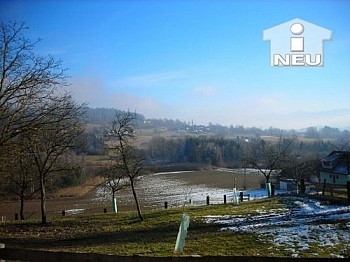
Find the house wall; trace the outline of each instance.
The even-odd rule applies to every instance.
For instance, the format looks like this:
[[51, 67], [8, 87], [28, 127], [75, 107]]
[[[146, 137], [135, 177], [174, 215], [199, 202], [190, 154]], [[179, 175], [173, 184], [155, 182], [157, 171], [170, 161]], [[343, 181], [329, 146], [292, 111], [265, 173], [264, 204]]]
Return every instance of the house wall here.
[[287, 190], [288, 188], [288, 183], [285, 181], [280, 181], [280, 189], [283, 190]]
[[326, 181], [326, 183], [329, 184], [346, 185], [349, 176], [340, 174], [335, 174], [327, 172], [322, 172], [321, 170], [320, 175], [320, 183], [323, 183], [325, 179]]
[[292, 179], [288, 180], [280, 180], [279, 183], [279, 189], [284, 190], [289, 190], [287, 191], [293, 190], [297, 190], [297, 186], [296, 183], [294, 183]]

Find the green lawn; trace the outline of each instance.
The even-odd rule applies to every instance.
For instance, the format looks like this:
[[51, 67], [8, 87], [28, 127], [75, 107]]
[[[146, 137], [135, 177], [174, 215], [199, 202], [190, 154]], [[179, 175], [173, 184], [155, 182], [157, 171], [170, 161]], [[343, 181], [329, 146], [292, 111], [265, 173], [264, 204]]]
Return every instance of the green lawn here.
[[47, 250], [102, 253], [107, 254], [131, 255], [173, 256], [175, 243], [182, 215], [185, 211], [190, 217], [190, 225], [184, 250], [180, 255], [252, 255], [265, 254], [268, 243], [257, 242], [255, 235], [243, 234], [238, 234], [230, 232], [219, 232], [219, 225], [203, 223], [203, 216], [210, 215], [241, 214], [254, 213], [258, 205], [271, 206], [280, 206], [279, 200], [270, 200], [252, 201], [238, 206], [226, 205], [218, 205], [199, 207], [190, 207], [153, 211], [144, 212], [145, 221], [139, 222], [136, 212], [127, 212], [116, 214], [79, 215], [56, 218], [47, 225], [42, 225], [37, 221], [14, 222], [0, 225], [0, 242], [10, 247], [23, 247]]
[[[204, 223], [204, 217], [208, 215], [256, 215], [259, 209], [263, 206], [265, 210], [283, 210], [282, 198], [274, 198], [241, 203], [239, 206], [228, 205], [216, 205], [197, 207], [188, 207], [144, 212], [145, 221], [139, 222], [136, 212], [126, 212], [115, 214], [88, 214], [56, 218], [46, 225], [42, 225], [37, 221], [15, 222], [0, 225], [0, 243], [4, 243], [9, 247], [23, 247], [36, 249], [75, 252], [85, 252], [122, 255], [158, 256], [222, 255], [271, 256], [290, 256], [290, 252], [286, 251], [282, 247], [277, 248], [272, 245], [272, 239], [262, 238], [257, 235], [236, 233], [229, 231], [220, 231], [220, 225], [213, 223]], [[183, 213], [187, 213], [190, 217], [190, 226], [188, 230], [184, 252], [174, 254], [175, 243], [181, 219]]]

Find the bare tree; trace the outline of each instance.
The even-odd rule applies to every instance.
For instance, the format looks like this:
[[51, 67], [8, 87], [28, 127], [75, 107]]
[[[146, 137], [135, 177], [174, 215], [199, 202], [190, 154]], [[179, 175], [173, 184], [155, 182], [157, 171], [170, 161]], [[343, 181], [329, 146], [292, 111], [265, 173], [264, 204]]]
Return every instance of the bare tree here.
[[71, 159], [72, 150], [78, 147], [79, 137], [84, 132], [84, 125], [82, 121], [83, 112], [83, 105], [76, 105], [70, 95], [65, 94], [65, 95], [57, 97], [45, 106], [50, 107], [51, 114], [46, 114], [47, 122], [39, 128], [29, 133], [26, 133], [26, 144], [28, 153], [33, 159], [35, 167], [35, 171], [40, 184], [41, 212], [42, 223], [47, 223], [46, 210], [46, 183], [48, 179], [59, 172], [66, 170], [70, 170], [72, 166], [70, 161]]
[[137, 179], [143, 174], [143, 170], [142, 165], [143, 159], [139, 156], [135, 147], [133, 143], [136, 137], [135, 133], [136, 123], [136, 113], [132, 113], [129, 111], [125, 112], [116, 112], [116, 119], [113, 123], [112, 128], [110, 133], [110, 137], [112, 138], [109, 149], [109, 154], [114, 161], [113, 170], [117, 176], [122, 177], [127, 177], [129, 181], [139, 217], [142, 222], [143, 220], [135, 186]]
[[2, 164], [0, 170], [1, 175], [3, 178], [3, 182], [1, 186], [4, 191], [10, 194], [16, 195], [20, 200], [20, 205], [19, 212], [21, 221], [25, 219], [24, 212], [24, 201], [26, 197], [30, 197], [38, 192], [38, 187], [37, 180], [34, 174], [33, 169], [33, 162], [31, 156], [29, 156], [24, 145], [24, 140], [19, 135], [16, 140], [16, 144], [6, 148], [6, 154], [1, 154], [1, 158]]
[[51, 56], [44, 57], [36, 55], [33, 51], [38, 41], [32, 42], [23, 35], [24, 31], [28, 29], [24, 24], [11, 23], [7, 24], [0, 22], [0, 147], [18, 135], [40, 127], [43, 123], [47, 123], [48, 119], [45, 114], [51, 114], [52, 107], [37, 106], [45, 100], [50, 100], [57, 86], [65, 85], [66, 76], [65, 69], [61, 69], [61, 61], [53, 59]]
[[130, 181], [128, 177], [122, 172], [121, 174], [120, 172], [117, 163], [115, 163], [112, 159], [111, 161], [108, 165], [108, 166], [103, 173], [103, 175], [106, 181], [105, 184], [105, 188], [111, 192], [112, 194], [112, 204], [113, 210], [116, 214], [117, 212], [117, 203], [116, 196], [117, 192], [129, 186], [130, 185]]
[[330, 144], [334, 147], [335, 151], [349, 151], [350, 149], [350, 136], [349, 133], [338, 138], [335, 142]]
[[4, 153], [7, 147], [16, 146], [16, 140], [20, 135], [23, 140], [24, 151], [30, 158], [30, 166], [33, 167], [40, 183], [41, 207], [43, 224], [47, 222], [45, 205], [46, 199], [45, 184], [48, 176], [67, 168], [65, 156], [76, 143], [76, 138], [83, 132], [82, 115], [83, 105], [76, 105], [70, 95], [56, 89], [66, 85], [66, 77], [65, 70], [61, 66], [62, 62], [49, 56], [40, 56], [34, 53], [34, 48], [39, 41], [32, 42], [23, 35], [28, 28], [23, 24], [12, 23], [6, 24], [1, 21], [0, 26], [0, 152]]
[[291, 146], [294, 140], [283, 138], [282, 134], [277, 142], [267, 142], [263, 140], [259, 140], [254, 143], [249, 143], [247, 147], [248, 151], [246, 158], [247, 164], [249, 164], [253, 167], [259, 170], [265, 177], [265, 182], [269, 184], [271, 175], [276, 170], [281, 168], [283, 163], [287, 158], [290, 152]]
[[310, 166], [312, 166], [311, 161], [306, 160], [306, 156], [302, 156], [298, 154], [290, 154], [287, 159], [286, 159], [282, 165], [282, 168], [288, 177], [293, 179], [297, 186], [297, 193], [298, 191], [298, 194], [301, 189], [301, 193], [305, 193], [305, 189], [300, 187], [301, 183], [301, 180], [305, 178], [310, 169]]

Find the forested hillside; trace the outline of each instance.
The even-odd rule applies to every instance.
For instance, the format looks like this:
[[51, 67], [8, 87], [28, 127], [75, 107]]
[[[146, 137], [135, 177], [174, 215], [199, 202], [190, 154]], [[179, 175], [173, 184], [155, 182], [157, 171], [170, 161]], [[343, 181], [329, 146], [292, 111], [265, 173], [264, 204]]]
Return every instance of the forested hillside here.
[[[142, 114], [137, 114], [137, 120], [138, 136], [142, 138], [142, 149], [148, 157], [151, 162], [163, 163], [182, 162], [194, 162], [211, 163], [215, 165], [222, 163], [233, 163], [239, 160], [240, 150], [247, 141], [251, 142], [260, 140], [271, 141], [281, 136], [294, 140], [294, 148], [300, 152], [316, 154], [321, 156], [327, 154], [333, 150], [349, 150], [350, 131], [326, 126], [322, 128], [308, 127], [303, 130], [283, 130], [271, 127], [265, 130], [254, 127], [245, 127], [238, 125], [229, 127], [211, 123], [206, 126], [202, 125], [196, 125], [195, 121], [188, 123], [179, 120], [159, 119], [146, 119]], [[115, 109], [99, 108], [94, 109], [87, 108], [87, 115], [86, 119], [88, 128], [85, 133], [86, 145], [85, 150], [87, 154], [104, 154], [103, 150], [103, 146], [106, 134], [109, 132], [116, 113], [121, 111]]]

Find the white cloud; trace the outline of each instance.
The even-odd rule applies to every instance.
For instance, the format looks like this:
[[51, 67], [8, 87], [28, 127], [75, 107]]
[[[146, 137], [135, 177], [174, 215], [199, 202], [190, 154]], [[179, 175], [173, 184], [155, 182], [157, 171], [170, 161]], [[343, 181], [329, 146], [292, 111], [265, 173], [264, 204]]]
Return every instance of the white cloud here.
[[[243, 125], [247, 127], [252, 127], [252, 126], [264, 128], [273, 127], [287, 129], [298, 129], [313, 126], [323, 126], [327, 125], [342, 128], [349, 128], [350, 118], [350, 109], [334, 110], [323, 111], [317, 110], [300, 111], [300, 102], [288, 101], [283, 94], [279, 93], [268, 95], [253, 95], [239, 96], [233, 92], [227, 93], [225, 96], [221, 89], [214, 85], [203, 86], [199, 86], [191, 90], [188, 96], [181, 99], [174, 99], [172, 94], [167, 100], [159, 101], [154, 96], [145, 97], [137, 93], [129, 93], [127, 88], [112, 90], [107, 90], [103, 82], [97, 79], [81, 78], [74, 78], [72, 84], [69, 88], [76, 100], [80, 102], [86, 102], [91, 107], [110, 107], [125, 110], [131, 110], [144, 115], [147, 118], [159, 118], [178, 119], [182, 121], [193, 121], [197, 124], [202, 124], [206, 125], [209, 123], [225, 125]], [[167, 75], [162, 75], [154, 76], [154, 79], [167, 79], [176, 75]]]

